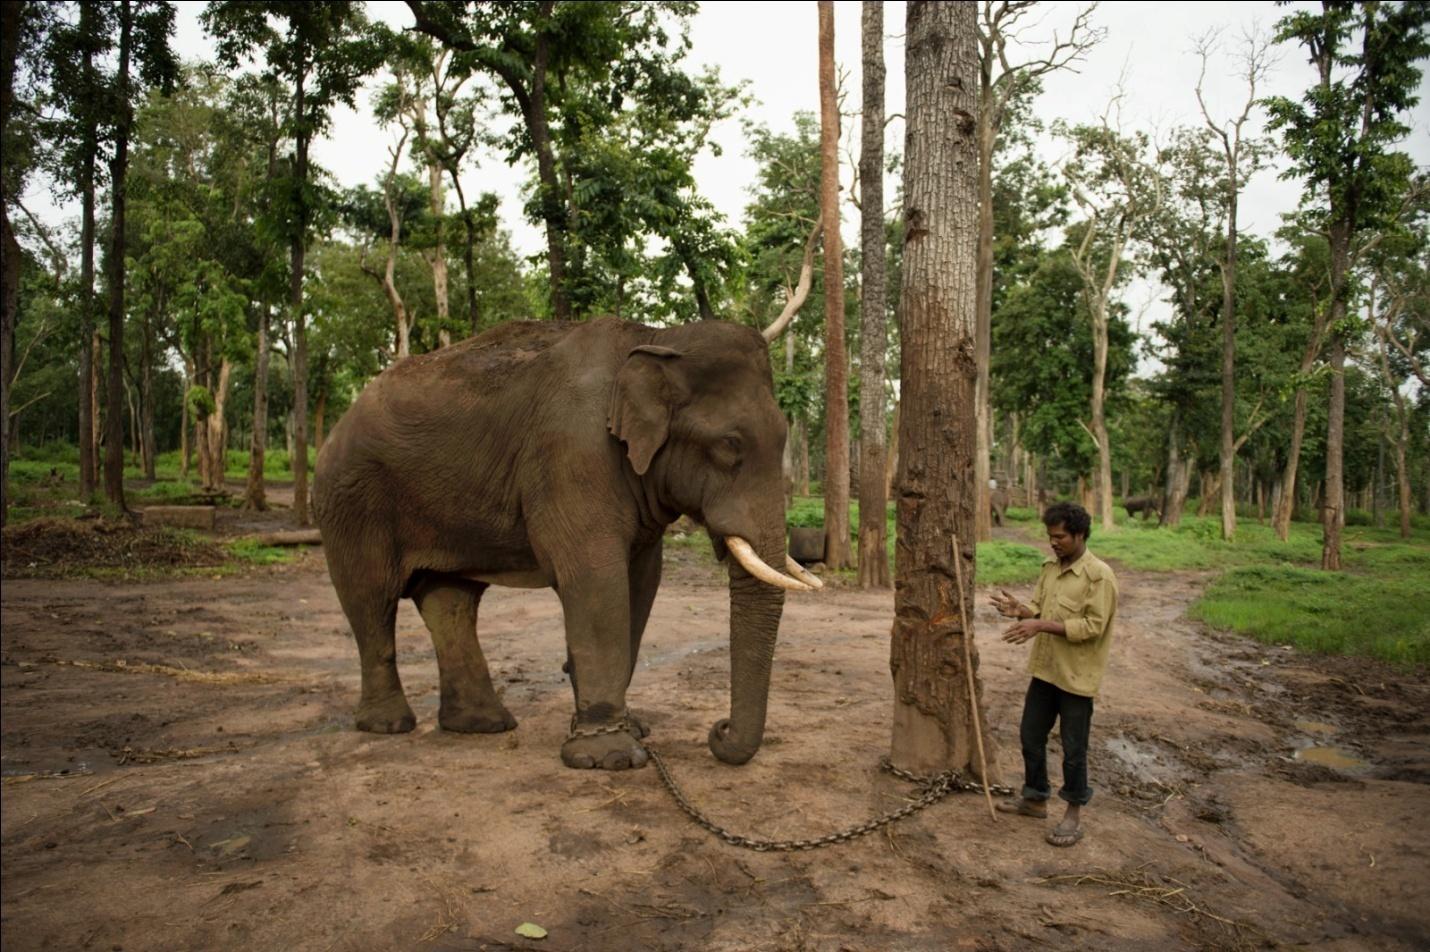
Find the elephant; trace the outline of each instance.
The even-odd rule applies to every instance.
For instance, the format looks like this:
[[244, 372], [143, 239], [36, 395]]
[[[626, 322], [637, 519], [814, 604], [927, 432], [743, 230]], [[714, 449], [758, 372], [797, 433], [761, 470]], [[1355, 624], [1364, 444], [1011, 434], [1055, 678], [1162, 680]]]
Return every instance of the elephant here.
[[1161, 509], [1158, 503], [1153, 497], [1148, 496], [1124, 500], [1124, 506], [1129, 518], [1140, 512], [1143, 522], [1147, 519], [1149, 513], [1160, 517]]
[[1011, 498], [1007, 489], [997, 488], [989, 491], [990, 519], [995, 526], [1003, 526], [1006, 516], [1006, 511], [1010, 504]]
[[510, 322], [446, 348], [400, 360], [370, 381], [331, 432], [316, 461], [313, 503], [332, 582], [355, 637], [362, 671], [356, 728], [377, 733], [409, 732], [416, 724], [396, 667], [394, 622], [399, 598], [412, 598], [434, 641], [440, 681], [439, 726], [446, 731], [492, 733], [515, 729], [516, 721], [497, 696], [477, 635], [478, 604], [489, 585], [555, 589], [562, 606], [575, 713], [560, 756], [569, 768], [625, 769], [646, 763], [645, 729], [626, 709], [626, 694], [660, 579], [665, 526], [686, 514], [708, 529], [717, 558], [728, 564], [731, 650], [730, 714], [710, 729], [708, 747], [724, 763], [745, 764], [762, 744], [773, 655], [786, 591], [810, 591], [823, 585], [786, 556], [781, 459], [788, 428], [776, 402], [766, 343], [758, 330], [728, 322], [708, 321], [661, 329], [604, 317], [587, 322]]

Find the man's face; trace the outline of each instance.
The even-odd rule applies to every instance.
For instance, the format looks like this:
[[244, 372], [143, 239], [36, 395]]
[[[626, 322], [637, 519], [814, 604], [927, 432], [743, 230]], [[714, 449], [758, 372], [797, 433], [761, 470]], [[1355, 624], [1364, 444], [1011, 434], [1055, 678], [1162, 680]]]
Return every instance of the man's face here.
[[1055, 556], [1061, 559], [1075, 553], [1084, 539], [1080, 536], [1072, 535], [1061, 523], [1047, 527], [1049, 544]]

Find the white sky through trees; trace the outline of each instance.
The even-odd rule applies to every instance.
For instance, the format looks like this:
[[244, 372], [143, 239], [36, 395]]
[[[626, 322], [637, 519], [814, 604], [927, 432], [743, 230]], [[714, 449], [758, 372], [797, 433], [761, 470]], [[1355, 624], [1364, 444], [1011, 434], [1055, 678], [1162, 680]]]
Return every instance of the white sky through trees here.
[[[1094, 12], [1093, 23], [1107, 30], [1107, 37], [1074, 72], [1061, 71], [1047, 76], [1035, 112], [1047, 125], [1060, 118], [1072, 123], [1095, 121], [1124, 76], [1123, 129], [1141, 129], [1162, 140], [1178, 125], [1201, 123], [1194, 92], [1199, 66], [1193, 40], [1212, 29], [1222, 30], [1222, 49], [1207, 71], [1206, 96], [1214, 117], [1226, 119], [1246, 97], [1236, 57], [1245, 31], [1258, 26], [1268, 34], [1287, 9], [1268, 2], [1104, 3]], [[706, 0], [693, 20], [688, 68], [717, 65], [725, 82], [746, 80], [756, 103], [713, 130], [722, 155], [701, 154], [694, 172], [698, 187], [735, 229], [740, 227], [757, 168], [746, 155], [742, 119], [790, 132], [796, 110], [818, 114], [816, 5], [812, 2]], [[371, 114], [372, 90], [385, 78], [379, 73], [359, 96], [356, 109], [337, 109], [328, 135], [313, 144], [313, 158], [344, 187], [374, 183], [383, 169], [393, 134], [378, 127]], [[858, 213], [846, 199], [857, 152], [860, 85], [860, 2], [835, 2], [837, 63], [846, 75], [841, 175], [846, 200], [842, 212], [846, 247], [858, 246]], [[522, 187], [535, 176], [525, 167], [509, 168], [498, 155], [485, 153], [462, 174], [468, 196], [494, 190], [502, 199], [500, 215], [519, 254], [532, 255], [545, 248], [542, 230], [522, 218]], [[1241, 232], [1267, 238], [1300, 200], [1300, 182], [1278, 180], [1285, 159], [1278, 157], [1248, 185], [1240, 206]], [[886, 115], [903, 113], [904, 2], [885, 3]], [[1315, 77], [1302, 49], [1283, 44], [1275, 49], [1276, 63], [1258, 95], [1300, 96]], [[213, 60], [213, 44], [198, 21], [204, 2], [179, 2], [175, 44], [184, 61]], [[1023, 34], [1031, 43], [1050, 40], [1055, 29], [1062, 37], [1082, 3], [1048, 2], [1031, 12]], [[1422, 80], [1421, 101], [1410, 118], [1413, 131], [1403, 145], [1421, 167], [1430, 166], [1430, 80]], [[1122, 296], [1135, 316], [1144, 310], [1141, 329], [1169, 311], [1156, 285], [1138, 281]], [[39, 177], [31, 181], [25, 203], [49, 222], [78, 218], [77, 203], [57, 207]], [[367, 2], [370, 15], [399, 29], [412, 24], [405, 2]], [[1038, 146], [1045, 160], [1054, 165], [1063, 155], [1063, 145], [1045, 136]], [[903, 123], [896, 117], [888, 124], [887, 148], [902, 153]], [[1261, 133], [1266, 116], [1258, 109], [1250, 122], [1252, 134]], [[892, 203], [897, 183], [890, 179], [885, 190]]]

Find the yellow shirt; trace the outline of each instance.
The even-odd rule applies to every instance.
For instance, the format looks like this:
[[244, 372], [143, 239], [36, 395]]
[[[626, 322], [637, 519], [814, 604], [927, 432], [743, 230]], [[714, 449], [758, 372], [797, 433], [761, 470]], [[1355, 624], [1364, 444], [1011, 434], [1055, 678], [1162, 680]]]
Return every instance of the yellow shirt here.
[[1064, 568], [1055, 557], [1045, 560], [1031, 603], [1037, 617], [1062, 622], [1066, 630], [1066, 638], [1042, 632], [1037, 635], [1029, 656], [1028, 671], [1033, 677], [1053, 684], [1070, 693], [1090, 697], [1096, 696], [1105, 670], [1111, 644], [1118, 597], [1115, 575], [1108, 566], [1088, 550], [1070, 565]]

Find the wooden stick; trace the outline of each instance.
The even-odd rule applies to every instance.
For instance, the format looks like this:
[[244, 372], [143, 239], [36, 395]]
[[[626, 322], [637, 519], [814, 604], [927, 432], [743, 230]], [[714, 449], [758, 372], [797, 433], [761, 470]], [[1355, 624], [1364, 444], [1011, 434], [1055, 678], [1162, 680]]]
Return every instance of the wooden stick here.
[[961, 553], [956, 532], [952, 540], [953, 555], [962, 630], [966, 677], [967, 677], [972, 717], [980, 764], [981, 779], [990, 816], [996, 824], [997, 818], [991, 795], [976, 689], [971, 660], [971, 642], [972, 634], [969, 624], [963, 580]]

